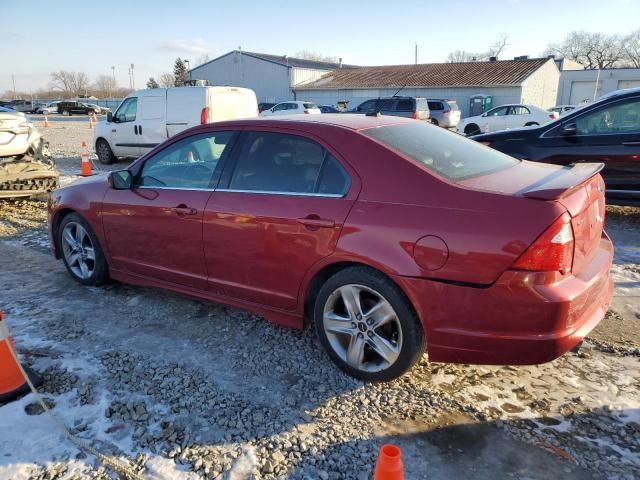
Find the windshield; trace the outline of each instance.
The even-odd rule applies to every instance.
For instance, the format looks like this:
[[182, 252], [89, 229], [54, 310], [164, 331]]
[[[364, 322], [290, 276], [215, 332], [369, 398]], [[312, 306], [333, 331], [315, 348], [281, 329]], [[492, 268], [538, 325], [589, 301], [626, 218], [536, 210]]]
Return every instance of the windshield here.
[[519, 160], [486, 147], [479, 143], [461, 136], [427, 124], [423, 122], [412, 122], [403, 124], [372, 128], [362, 131], [363, 134], [379, 141], [431, 170], [441, 176], [453, 181], [457, 181], [487, 174], [511, 167], [519, 162]]

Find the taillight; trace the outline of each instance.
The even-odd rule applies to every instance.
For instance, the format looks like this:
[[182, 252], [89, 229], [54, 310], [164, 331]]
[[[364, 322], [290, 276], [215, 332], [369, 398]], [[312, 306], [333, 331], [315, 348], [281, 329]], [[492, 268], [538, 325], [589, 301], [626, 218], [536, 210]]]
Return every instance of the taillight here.
[[204, 107], [201, 111], [200, 124], [203, 125], [208, 123], [209, 109], [209, 107]]
[[554, 119], [560, 118], [559, 117], [559, 116], [558, 112], [553, 112], [549, 114], [549, 118]]
[[574, 251], [574, 238], [569, 216], [566, 212], [554, 222], [515, 262], [512, 266], [513, 269], [536, 271], [559, 271], [564, 274], [570, 271], [572, 266]]
[[304, 114], [309, 114], [309, 111], [308, 110], [304, 110]]
[[450, 115], [451, 111], [450, 108], [449, 110], [445, 110], [443, 111], [443, 115], [446, 116]]
[[418, 114], [417, 112], [413, 112], [412, 117], [414, 119], [418, 119]]

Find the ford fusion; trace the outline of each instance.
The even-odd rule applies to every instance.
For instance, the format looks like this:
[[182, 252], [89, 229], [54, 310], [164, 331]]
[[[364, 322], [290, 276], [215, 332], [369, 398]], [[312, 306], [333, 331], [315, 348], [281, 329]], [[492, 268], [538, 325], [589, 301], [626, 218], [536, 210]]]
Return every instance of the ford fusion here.
[[409, 118], [327, 115], [238, 120], [199, 126], [171, 138], [122, 170], [85, 179], [55, 191], [49, 201], [49, 227], [53, 251], [74, 279], [85, 285], [100, 285], [110, 279], [137, 285], [158, 287], [247, 309], [277, 324], [297, 328], [311, 321], [330, 358], [348, 374], [369, 381], [387, 381], [405, 373], [427, 352], [431, 361], [483, 364], [534, 364], [550, 361], [576, 347], [604, 316], [613, 291], [609, 272], [614, 248], [603, 229], [605, 210], [601, 164], [562, 166], [521, 161], [442, 129]]

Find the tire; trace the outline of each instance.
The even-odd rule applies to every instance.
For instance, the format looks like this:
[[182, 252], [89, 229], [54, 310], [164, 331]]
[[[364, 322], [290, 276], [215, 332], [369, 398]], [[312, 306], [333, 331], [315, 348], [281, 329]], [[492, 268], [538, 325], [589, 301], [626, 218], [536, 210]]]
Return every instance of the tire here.
[[[318, 293], [314, 307], [314, 318], [318, 337], [329, 356], [338, 367], [351, 376], [365, 381], [382, 382], [393, 380], [403, 375], [417, 363], [425, 351], [425, 339], [421, 324], [412, 306], [398, 286], [383, 274], [367, 267], [351, 267], [337, 273], [326, 281]], [[359, 298], [360, 308], [348, 308], [344, 298]], [[377, 352], [385, 352], [384, 356]]]
[[73, 279], [84, 285], [91, 286], [98, 286], [104, 284], [108, 279], [108, 268], [105, 256], [97, 238], [89, 224], [77, 213], [70, 213], [63, 218], [58, 229], [58, 245], [65, 266]]
[[436, 126], [439, 126], [439, 122], [435, 119], [432, 118], [431, 121], [432, 124]]
[[96, 153], [101, 164], [109, 165], [116, 161], [116, 157], [114, 156], [112, 151], [107, 141], [103, 139], [99, 139], [96, 143]]
[[480, 127], [476, 124], [472, 123], [472, 124], [467, 125], [464, 130], [464, 133], [469, 136], [472, 135], [476, 135], [481, 133], [481, 131]]
[[524, 125], [525, 127], [530, 126], [539, 126], [539, 123], [535, 122], [529, 122]]

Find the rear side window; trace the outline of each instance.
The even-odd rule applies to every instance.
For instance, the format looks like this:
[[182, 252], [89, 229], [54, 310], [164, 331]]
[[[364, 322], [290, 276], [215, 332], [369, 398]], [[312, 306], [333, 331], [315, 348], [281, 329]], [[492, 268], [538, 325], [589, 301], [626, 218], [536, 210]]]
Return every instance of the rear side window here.
[[428, 104], [430, 110], [443, 110], [444, 108], [444, 107], [442, 103], [443, 102], [429, 101]]
[[424, 122], [413, 122], [404, 124], [380, 127], [363, 130], [363, 134], [379, 141], [429, 169], [437, 174], [450, 180], [455, 181], [483, 175], [511, 167], [520, 161], [486, 147], [474, 141], [441, 129], [431, 127]]
[[344, 194], [348, 190], [349, 182], [348, 176], [340, 164], [320, 145], [301, 136], [268, 132], [247, 132], [229, 184], [229, 189], [234, 190], [298, 194]]
[[316, 109], [318, 108], [314, 103], [306, 102], [302, 104], [303, 105], [305, 109]]
[[409, 100], [398, 100], [396, 106], [396, 111], [401, 112], [412, 112], [413, 110], [413, 101]]

